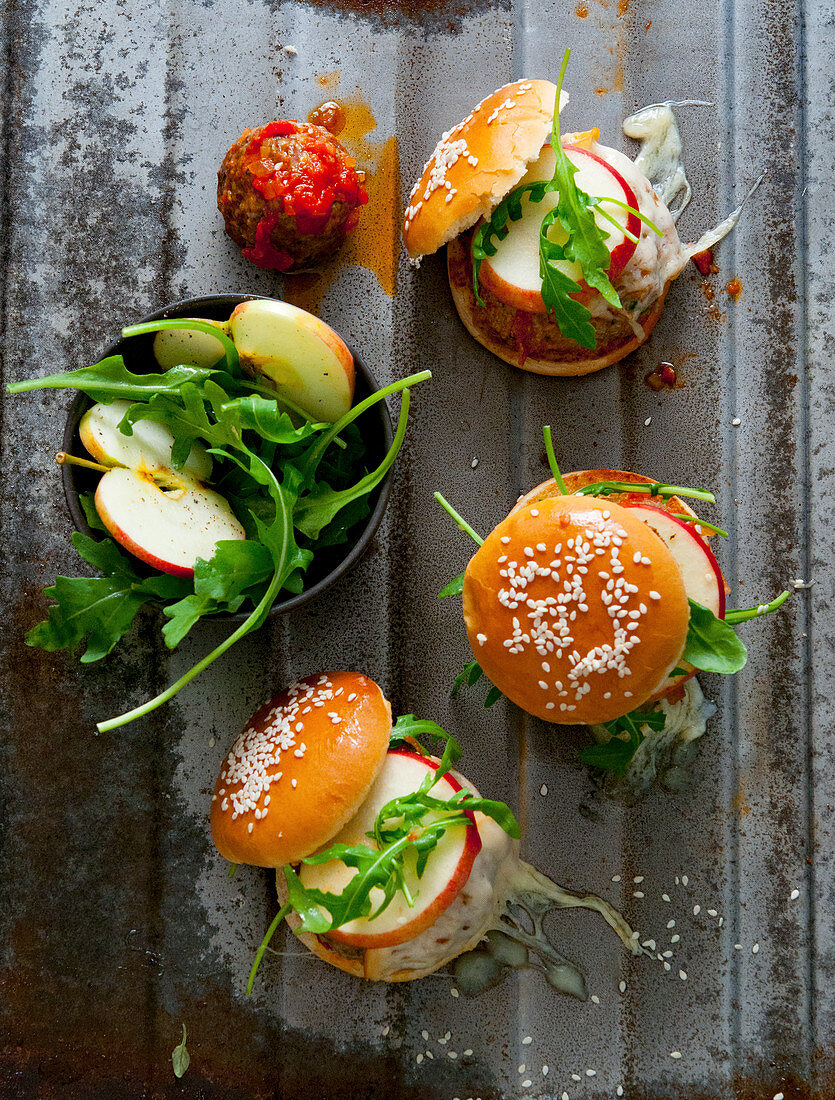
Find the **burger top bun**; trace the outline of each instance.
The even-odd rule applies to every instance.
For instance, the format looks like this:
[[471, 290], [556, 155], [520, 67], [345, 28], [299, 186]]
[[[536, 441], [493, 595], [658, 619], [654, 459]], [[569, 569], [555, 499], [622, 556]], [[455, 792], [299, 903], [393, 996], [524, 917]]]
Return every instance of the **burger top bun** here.
[[[522, 178], [529, 163], [536, 160], [551, 131], [557, 92], [556, 86], [547, 80], [522, 80], [501, 87], [479, 103], [463, 121], [442, 137], [413, 190], [404, 216], [403, 239], [410, 256], [415, 258], [432, 253], [490, 213]], [[560, 101], [560, 111], [569, 98], [563, 91]]]
[[683, 653], [689, 622], [689, 607], [681, 572], [663, 541], [629, 509], [609, 501], [589, 497], [553, 496], [517, 507], [488, 537], [467, 566], [463, 591], [463, 610], [471, 648], [488, 678], [509, 698], [526, 711], [555, 724], [595, 724], [609, 721], [640, 706], [654, 694]]
[[237, 739], [222, 766], [211, 805], [212, 838], [221, 855], [232, 862], [271, 867], [297, 862], [326, 844], [357, 811], [367, 795], [386, 757], [392, 724], [390, 705], [378, 685], [365, 676], [351, 671], [316, 674], [294, 684], [259, 708]]

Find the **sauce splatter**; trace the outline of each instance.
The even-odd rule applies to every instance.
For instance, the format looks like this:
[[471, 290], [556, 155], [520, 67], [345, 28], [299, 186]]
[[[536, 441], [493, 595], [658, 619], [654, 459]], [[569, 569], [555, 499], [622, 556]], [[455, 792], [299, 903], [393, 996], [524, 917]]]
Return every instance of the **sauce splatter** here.
[[308, 118], [309, 122], [322, 127], [335, 136], [340, 136], [346, 124], [346, 114], [344, 105], [337, 100], [327, 100], [309, 113]]
[[341, 69], [336, 69], [329, 72], [319, 74], [315, 77], [317, 82], [321, 87], [329, 88], [338, 86], [341, 80]]
[[[400, 245], [400, 197], [401, 187], [397, 136], [376, 140], [369, 137], [377, 128], [376, 118], [365, 100], [357, 94], [340, 100], [330, 99], [310, 113], [322, 112], [340, 126], [339, 139], [356, 159], [358, 169], [364, 173], [363, 185], [368, 194], [368, 203], [362, 212], [357, 226], [338, 255], [321, 272], [285, 278], [284, 293], [286, 300], [315, 313], [325, 293], [335, 280], [343, 266], [356, 266], [371, 271], [389, 298], [395, 296]], [[338, 81], [338, 72], [316, 77], [321, 85], [326, 77], [330, 87]]]
[[742, 282], [738, 278], [734, 278], [727, 283], [725, 288], [726, 292], [731, 299], [735, 301], [740, 297], [743, 289]]
[[653, 390], [658, 392], [666, 388], [675, 388], [677, 381], [677, 373], [672, 363], [662, 361], [656, 369], [645, 376], [645, 383]]
[[588, 5], [584, 0], [580, 0], [575, 9], [575, 13], [578, 18], [584, 19], [588, 17], [589, 11]]
[[700, 287], [707, 303], [713, 303], [715, 296], [715, 289], [712, 284], [704, 280], [700, 285]]
[[621, 18], [628, 13], [631, 1], [632, 0], [618, 0], [617, 17]]

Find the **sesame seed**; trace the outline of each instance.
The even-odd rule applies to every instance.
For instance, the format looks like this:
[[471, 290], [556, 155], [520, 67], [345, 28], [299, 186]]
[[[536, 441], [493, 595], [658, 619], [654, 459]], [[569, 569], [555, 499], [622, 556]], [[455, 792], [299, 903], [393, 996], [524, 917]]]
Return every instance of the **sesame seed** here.
[[456, 987], [452, 987], [450, 991], [452, 997], [454, 998], [458, 998], [460, 994], [459, 995], [459, 991]]
[[530, 1045], [533, 1041], [531, 1036], [527, 1036], [522, 1039], [522, 1045]]
[[693, 908], [693, 915], [696, 916], [700, 913], [701, 909], [700, 905], [696, 904]]
[[669, 903], [671, 900], [670, 896], [665, 893], [661, 895], [663, 901]]
[[757, 954], [759, 951], [759, 945], [760, 944], [756, 943], [752, 946], [752, 954]]
[[467, 1049], [463, 1051], [463, 1056], [466, 1057], [472, 1056], [473, 1052], [472, 1048], [467, 1048]]
[[711, 917], [716, 917], [718, 914], [717, 910], [713, 909], [708, 909], [707, 911], [707, 915]]
[[571, 1076], [572, 1080], [573, 1080], [577, 1082], [583, 1081], [580, 1075], [572, 1073]]
[[731, 422], [733, 426], [739, 426], [741, 423], [741, 419], [737, 417], [734, 417]]
[[784, 1100], [784, 1094], [781, 1092], [777, 1092], [774, 1096], [773, 1100]]
[[540, 793], [543, 797], [547, 795], [548, 793], [548, 788], [546, 784], [542, 784], [542, 785], [540, 789]]
[[681, 881], [682, 883], [686, 888], [689, 884], [689, 879], [687, 875], [683, 875]]
[[737, 943], [733, 946], [735, 950], [741, 950], [743, 949], [743, 945], [741, 943]]
[[656, 949], [656, 941], [653, 939], [649, 939], [645, 941], [640, 945], [653, 951]]
[[676, 934], [674, 934], [671, 938], [670, 942], [673, 944], [680, 942], [680, 935]]
[[640, 891], [633, 891], [633, 895], [632, 896], [637, 899], [643, 899], [645, 895], [644, 892]]
[[627, 983], [625, 981], [621, 980], [618, 987], [621, 994], [625, 993], [627, 987]]
[[796, 900], [800, 895], [800, 891], [797, 889], [793, 889], [790, 895], [790, 900]]
[[525, 1073], [526, 1071], [526, 1064], [523, 1063], [518, 1066], [518, 1073], [521, 1075]]
[[416, 1063], [418, 1064], [422, 1063], [424, 1059], [424, 1054], [420, 1053], [416, 1055]]
[[592, 1003], [598, 1005], [600, 1004], [600, 1000], [599, 996], [595, 995], [592, 995], [590, 999], [591, 999]]
[[651, 423], [652, 418], [651, 416], [646, 418], [644, 422], [644, 426], [649, 426]]
[[592, 1069], [586, 1069], [586, 1076], [591, 1077], [597, 1076], [596, 1075], [596, 1070]]
[[642, 883], [644, 880], [644, 876], [635, 876], [633, 879], [633, 883], [637, 885], [638, 884]]
[[531, 1086], [533, 1082], [529, 1079], [527, 1079], [521, 1083], [523, 1088], [527, 1088]]
[[679, 973], [679, 978], [683, 981], [687, 980], [687, 974], [684, 970], [680, 970]]
[[616, 1091], [616, 1095], [619, 1097], [623, 1096], [624, 1091], [622, 1086], [618, 1084]]
[[668, 921], [666, 926], [668, 930], [673, 928], [676, 926], [676, 922], [674, 919], [670, 919], [672, 920]]
[[680, 1059], [682, 1056], [681, 1052], [677, 1051], [672, 1051], [669, 1056], [673, 1059]]

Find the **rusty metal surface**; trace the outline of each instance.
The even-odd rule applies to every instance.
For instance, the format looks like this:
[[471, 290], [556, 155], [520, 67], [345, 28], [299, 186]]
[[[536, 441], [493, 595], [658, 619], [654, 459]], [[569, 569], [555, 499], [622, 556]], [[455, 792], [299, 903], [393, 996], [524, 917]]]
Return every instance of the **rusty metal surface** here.
[[[320, 308], [383, 381], [429, 366], [435, 379], [418, 393], [385, 524], [370, 555], [320, 601], [246, 639], [163, 711], [107, 737], [94, 737], [94, 722], [152, 694], [220, 640], [227, 627], [205, 624], [171, 656], [148, 619], [105, 664], [88, 666], [24, 647], [22, 634], [43, 615], [42, 586], [74, 565], [59, 475], [53, 461], [69, 399], [55, 392], [2, 400], [3, 707], [0, 836], [1, 1096], [69, 1097], [487, 1098], [541, 1096], [597, 1100], [617, 1094], [673, 1100], [835, 1096], [835, 948], [833, 930], [833, 516], [832, 71], [835, 28], [829, 4], [770, 0], [593, 0], [576, 8], [559, 0], [281, 3], [258, 0], [153, 3], [5, 0], [3, 29], [2, 300], [4, 380], [85, 364], [127, 321], [178, 297], [223, 291], [280, 292], [280, 280], [243, 264], [223, 236], [212, 185], [219, 158], [245, 126], [277, 115], [302, 116], [324, 97], [316, 74], [340, 68], [343, 90], [362, 89], [383, 136], [399, 135], [403, 181], [410, 182], [438, 138], [481, 94], [520, 74], [554, 76], [564, 43], [573, 45], [568, 125], [598, 125], [617, 146], [620, 120], [636, 106], [668, 98], [712, 101], [679, 112], [695, 199], [680, 228], [690, 238], [733, 208], [762, 169], [769, 173], [735, 234], [721, 246], [712, 306], [695, 271], [681, 276], [650, 343], [621, 368], [563, 383], [512, 372], [467, 338], [454, 313], [439, 257], [414, 272], [401, 260], [397, 297], [390, 300], [367, 270], [345, 268]], [[460, 734], [471, 779], [520, 810], [527, 858], [561, 882], [607, 894], [672, 962], [628, 959], [592, 915], [562, 914], [550, 924], [556, 944], [585, 967], [597, 1004], [558, 999], [535, 972], [523, 972], [473, 1001], [453, 998], [448, 976], [402, 986], [367, 986], [300, 956], [291, 938], [263, 970], [255, 997], [243, 997], [246, 970], [275, 904], [268, 875], [244, 867], [230, 880], [207, 835], [208, 796], [222, 753], [254, 706], [295, 675], [338, 664], [361, 668], [384, 684], [396, 708], [432, 716]], [[815, 580], [782, 614], [743, 629], [752, 659], [733, 684], [702, 678], [719, 711], [702, 746], [697, 789], [685, 796], [656, 791], [629, 809], [599, 798], [575, 756], [581, 735], [562, 735], [501, 705], [485, 713], [477, 695], [449, 701], [449, 681], [468, 656], [458, 613], [433, 595], [466, 561], [465, 539], [438, 515], [430, 494], [439, 487], [484, 531], [544, 472], [539, 426], [553, 422], [564, 467], [617, 466], [716, 488], [731, 533], [722, 564], [743, 605], [799, 576]], [[683, 363], [684, 388], [656, 395], [642, 379], [662, 358]], [[169, 1059], [185, 1021], [192, 1066], [177, 1083]], [[721, 289], [735, 275], [745, 289], [735, 305]]]

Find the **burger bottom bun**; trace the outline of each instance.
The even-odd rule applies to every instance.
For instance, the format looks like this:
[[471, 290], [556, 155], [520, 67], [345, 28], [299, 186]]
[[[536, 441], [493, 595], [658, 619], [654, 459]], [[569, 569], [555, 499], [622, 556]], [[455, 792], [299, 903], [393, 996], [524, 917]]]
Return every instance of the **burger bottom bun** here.
[[[454, 302], [462, 322], [473, 338], [506, 363], [532, 373], [551, 376], [575, 377], [595, 372], [618, 362], [640, 346], [648, 339], [660, 316], [670, 284], [670, 279], [665, 285], [659, 298], [641, 320], [642, 338], [637, 337], [630, 327], [628, 333], [591, 353], [571, 341], [558, 341], [576, 349], [576, 355], [569, 355], [569, 347], [561, 347], [551, 358], [532, 355], [523, 358], [513, 339], [505, 339], [489, 322], [489, 302], [486, 310], [476, 303], [472, 282], [471, 267], [467, 248], [469, 237], [452, 239], [447, 246], [448, 277]], [[556, 336], [560, 336], [556, 321], [549, 320]], [[543, 315], [530, 314], [539, 318]]]
[[[638, 485], [655, 484], [655, 479], [629, 471], [606, 469], [579, 471], [563, 474], [563, 479], [569, 493], [574, 493], [585, 486], [604, 481], [622, 481]], [[550, 478], [519, 498], [510, 514], [528, 504], [554, 496], [561, 495], [561, 490], [554, 479]], [[651, 497], [647, 494], [641, 494], [647, 504], [662, 508], [666, 511], [684, 513], [697, 518], [697, 514], [679, 497], [670, 497], [663, 500]], [[630, 494], [609, 494], [606, 499], [622, 504]], [[699, 532], [707, 538], [715, 533], [706, 528], [699, 528]]]

